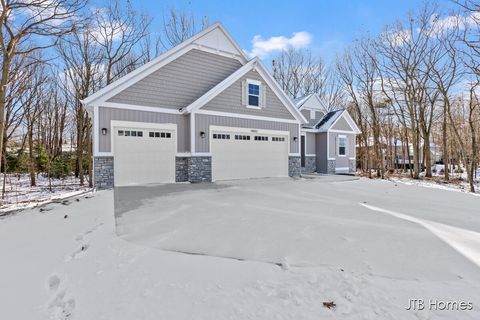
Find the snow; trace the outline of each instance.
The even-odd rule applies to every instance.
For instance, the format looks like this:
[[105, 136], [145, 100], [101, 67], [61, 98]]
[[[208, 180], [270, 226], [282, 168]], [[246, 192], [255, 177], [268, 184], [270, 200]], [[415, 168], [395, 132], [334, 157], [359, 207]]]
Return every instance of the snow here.
[[[0, 214], [15, 210], [33, 207], [54, 201], [76, 196], [93, 190], [88, 187], [88, 183], [84, 186], [80, 186], [80, 182], [78, 178], [73, 177], [69, 177], [62, 179], [52, 179], [52, 189], [50, 190], [48, 177], [39, 173], [36, 177], [36, 187], [30, 187], [30, 179], [28, 174], [7, 174], [6, 179], [5, 197], [0, 202]], [[0, 186], [3, 186], [4, 175], [1, 175], [0, 182]]]
[[[118, 218], [114, 218], [113, 191], [102, 191], [64, 204], [52, 203], [42, 213], [36, 208], [0, 219], [0, 316], [6, 319], [329, 319], [477, 319], [480, 315], [480, 275], [477, 265], [465, 257], [476, 251], [480, 223], [477, 212], [480, 199], [460, 193], [368, 180], [342, 181], [315, 179], [274, 179], [270, 180], [241, 181], [210, 185], [180, 185], [149, 188], [149, 195], [132, 204], [125, 198], [126, 208], [116, 208]], [[473, 311], [405, 310], [408, 300], [414, 298], [473, 301]], [[402, 215], [398, 216], [372, 210], [364, 204]], [[440, 231], [435, 234], [417, 221], [423, 221]], [[328, 310], [322, 303], [332, 301], [337, 305]]]

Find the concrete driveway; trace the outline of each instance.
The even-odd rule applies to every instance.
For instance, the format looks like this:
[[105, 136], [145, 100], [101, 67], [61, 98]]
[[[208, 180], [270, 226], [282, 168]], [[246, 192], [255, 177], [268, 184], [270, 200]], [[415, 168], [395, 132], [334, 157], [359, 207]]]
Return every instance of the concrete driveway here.
[[[390, 182], [338, 176], [313, 179], [273, 179], [234, 181], [208, 184], [180, 184], [145, 187], [125, 187], [115, 189], [115, 210], [118, 235], [123, 239], [145, 246], [187, 253], [264, 262], [297, 267], [333, 266], [340, 269], [405, 280], [457, 281], [468, 278], [478, 285], [480, 278], [475, 248], [480, 248], [480, 219], [478, 212], [480, 197], [462, 193], [395, 184]], [[438, 233], [421, 223], [425, 221], [440, 228]]]

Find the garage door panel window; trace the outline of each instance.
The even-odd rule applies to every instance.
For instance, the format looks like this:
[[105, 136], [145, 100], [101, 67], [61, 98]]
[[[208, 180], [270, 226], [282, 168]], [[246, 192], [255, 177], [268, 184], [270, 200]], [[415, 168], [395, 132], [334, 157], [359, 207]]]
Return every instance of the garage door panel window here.
[[254, 139], [256, 141], [267, 141], [269, 140], [268, 136], [255, 136]]
[[137, 137], [143, 137], [143, 131], [124, 130], [118, 130], [117, 132], [118, 136], [122, 136]]
[[272, 141], [277, 142], [284, 142], [285, 140], [285, 138], [283, 137], [272, 137]]
[[171, 138], [172, 136], [170, 132], [149, 132], [149, 137], [154, 138]]
[[250, 140], [250, 136], [248, 135], [235, 135], [235, 140]]
[[213, 139], [228, 140], [230, 139], [230, 135], [228, 134], [213, 134]]

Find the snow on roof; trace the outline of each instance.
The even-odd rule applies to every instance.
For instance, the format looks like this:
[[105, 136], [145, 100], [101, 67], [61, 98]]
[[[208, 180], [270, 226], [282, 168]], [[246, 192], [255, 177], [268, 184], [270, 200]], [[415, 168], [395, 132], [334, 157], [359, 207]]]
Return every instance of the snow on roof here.
[[342, 115], [345, 110], [346, 109], [339, 109], [341, 110], [332, 111], [327, 113], [319, 122], [315, 127], [317, 129], [324, 130], [328, 130], [338, 118]]
[[314, 95], [312, 94], [308, 94], [310, 95], [307, 95], [297, 98], [294, 99], [294, 102], [297, 108], [299, 108], [312, 96]]

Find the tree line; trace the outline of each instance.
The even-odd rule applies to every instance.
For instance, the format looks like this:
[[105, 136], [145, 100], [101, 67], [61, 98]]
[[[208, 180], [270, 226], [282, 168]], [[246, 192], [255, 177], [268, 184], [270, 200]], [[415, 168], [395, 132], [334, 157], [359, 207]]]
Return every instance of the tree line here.
[[[451, 179], [451, 169], [462, 170], [459, 165], [465, 167], [471, 192], [475, 190], [474, 181], [479, 162], [480, 109], [479, 105], [480, 83], [480, 2], [471, 0], [455, 2], [456, 10], [448, 13], [436, 4], [426, 3], [405, 17], [387, 26], [377, 35], [365, 34], [355, 41], [327, 67], [321, 58], [313, 57], [310, 51], [291, 49], [280, 54], [272, 61], [273, 75], [286, 91], [294, 98], [315, 92], [322, 99], [324, 112], [347, 107], [362, 132], [357, 138], [357, 155], [360, 168], [367, 174], [383, 178], [386, 171], [402, 170], [410, 173], [412, 178], [419, 179], [423, 170], [425, 177], [432, 177], [432, 147], [439, 146], [444, 164], [443, 177], [447, 181]], [[403, 162], [399, 163], [398, 153], [402, 155]]]
[[92, 186], [92, 122], [81, 100], [152, 59], [165, 50], [185, 40], [208, 24], [207, 20], [196, 21], [192, 14], [172, 8], [163, 14], [160, 32], [152, 29], [152, 17], [136, 10], [128, 0], [106, 0], [100, 7], [95, 9], [88, 5], [87, 0], [5, 0], [0, 2], [0, 53], [1, 65], [0, 88], [0, 163], [4, 175], [3, 192], [5, 192], [5, 175], [10, 172], [29, 173], [31, 187], [35, 186], [37, 174], [43, 171], [49, 178], [65, 176], [74, 172], [81, 185], [87, 184]]
[[[285, 50], [272, 60], [271, 70], [274, 77], [293, 99], [312, 93], [319, 94], [325, 112], [340, 108], [348, 108], [362, 132], [357, 139], [359, 167], [369, 176], [383, 177], [387, 171], [399, 169], [396, 149], [398, 141], [403, 157], [403, 170], [418, 180], [423, 169], [427, 178], [432, 176], [431, 144], [438, 144], [442, 149], [443, 163], [465, 167], [472, 192], [474, 188], [475, 169], [479, 166], [480, 112], [478, 104], [480, 65], [480, 3], [472, 0], [457, 0], [455, 12], [447, 12], [437, 5], [428, 3], [388, 26], [378, 35], [365, 34], [355, 41], [331, 63], [327, 64], [308, 50]], [[92, 122], [81, 101], [101, 88], [151, 60], [165, 50], [180, 43], [208, 25], [208, 19], [195, 19], [193, 14], [172, 9], [162, 13], [160, 30], [153, 30], [153, 17], [136, 10], [128, 0], [106, 0], [97, 8], [93, 8], [84, 0], [1, 0], [0, 5], [0, 153], [0, 164], [3, 174], [24, 172], [29, 174], [31, 186], [35, 186], [38, 173], [43, 172], [50, 177], [57, 177], [74, 172], [82, 184], [92, 185]], [[444, 180], [449, 180], [452, 166], [445, 165]]]

